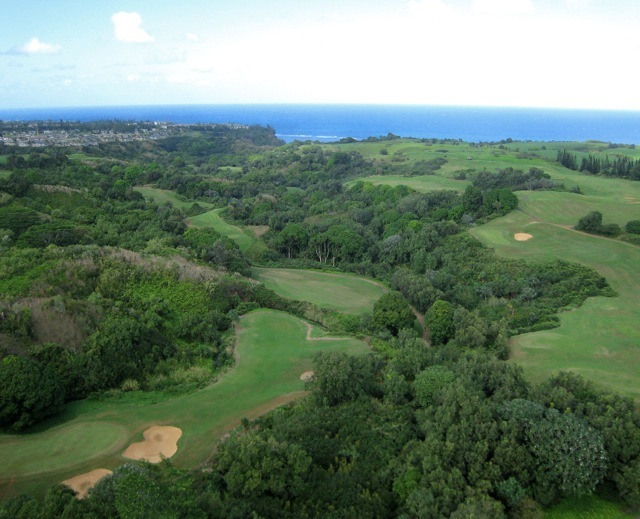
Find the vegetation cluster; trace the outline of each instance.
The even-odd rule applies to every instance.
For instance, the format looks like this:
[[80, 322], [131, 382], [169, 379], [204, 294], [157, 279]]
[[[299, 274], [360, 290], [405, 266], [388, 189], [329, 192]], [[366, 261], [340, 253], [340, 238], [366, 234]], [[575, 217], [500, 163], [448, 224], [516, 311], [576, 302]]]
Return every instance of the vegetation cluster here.
[[[532, 262], [500, 258], [465, 231], [518, 208], [518, 191], [566, 189], [540, 168], [467, 171], [465, 189], [421, 192], [406, 186], [376, 185], [360, 178], [374, 175], [431, 176], [448, 165], [445, 146], [458, 146], [459, 141], [421, 141], [416, 144], [442, 146], [442, 157], [421, 161], [409, 160], [405, 154], [372, 157], [340, 145], [277, 141], [272, 128], [193, 127], [186, 133], [153, 142], [106, 143], [90, 150], [56, 148], [15, 150], [3, 157], [0, 181], [0, 426], [9, 433], [56, 423], [48, 420], [72, 400], [121, 398], [124, 393], [154, 392], [164, 398], [204, 388], [233, 364], [233, 326], [239, 316], [260, 308], [281, 310], [320, 324], [330, 331], [368, 338], [373, 352], [359, 357], [333, 351], [316, 355], [309, 395], [238, 428], [203, 466], [194, 470], [163, 464], [127, 463], [99, 482], [82, 501], [64, 486], [51, 486], [43, 500], [22, 496], [7, 499], [0, 508], [0, 517], [504, 517], [531, 517], [564, 497], [598, 492], [640, 509], [640, 417], [631, 399], [600, 390], [577, 375], [563, 372], [538, 385], [527, 381], [517, 365], [506, 362], [510, 336], [559, 326], [558, 313], [581, 305], [588, 297], [616, 295], [604, 278], [589, 267], [560, 260]], [[391, 288], [366, 313], [350, 314], [282, 297], [251, 278], [251, 265], [314, 269], [367, 276]], [[193, 223], [212, 208], [261, 242], [263, 247], [243, 249], [220, 229]], [[578, 228], [607, 235], [600, 212], [581, 219]], [[140, 192], [149, 186], [171, 193], [171, 201], [155, 202]], [[385, 147], [399, 138], [390, 134], [361, 144]], [[640, 235], [638, 221], [630, 221], [626, 233]], [[424, 321], [425, 335], [415, 316]]]

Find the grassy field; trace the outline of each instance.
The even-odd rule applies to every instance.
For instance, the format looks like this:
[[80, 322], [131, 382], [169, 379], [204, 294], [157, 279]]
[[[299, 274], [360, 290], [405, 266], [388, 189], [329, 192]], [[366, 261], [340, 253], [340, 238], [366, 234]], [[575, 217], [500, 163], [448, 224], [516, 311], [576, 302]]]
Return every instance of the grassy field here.
[[[220, 208], [214, 209], [214, 205], [204, 202], [197, 202], [201, 207], [212, 210], [196, 216], [185, 219], [185, 223], [189, 226], [199, 228], [212, 227], [222, 235], [226, 236], [237, 243], [243, 253], [247, 253], [250, 256], [254, 256], [266, 249], [266, 245], [262, 241], [257, 239], [251, 232], [247, 232], [236, 226], [226, 223], [219, 214], [224, 209]], [[182, 210], [189, 210], [195, 202], [186, 202], [179, 199], [175, 192], [151, 187], [136, 187], [135, 190], [141, 193], [147, 198], [153, 199], [157, 204], [162, 204], [168, 201], [174, 206]]]
[[417, 191], [424, 192], [439, 190], [451, 190], [463, 192], [469, 184], [469, 182], [436, 175], [429, 175], [410, 177], [406, 177], [398, 175], [388, 175], [371, 176], [357, 179], [346, 184], [348, 187], [358, 181], [363, 181], [370, 182], [375, 185], [385, 184], [393, 186], [404, 185], [409, 186]]
[[[368, 351], [365, 342], [354, 339], [307, 340], [308, 323], [282, 312], [260, 310], [242, 317], [237, 329], [237, 364], [216, 383], [201, 391], [169, 400], [154, 402], [152, 397], [128, 394], [120, 401], [79, 402], [68, 406], [64, 422], [41, 432], [24, 435], [0, 435], [0, 497], [22, 492], [40, 494], [48, 485], [97, 468], [111, 469], [127, 461], [120, 455], [129, 444], [142, 439], [142, 432], [152, 425], [174, 425], [183, 430], [177, 453], [172, 459], [179, 467], [193, 467], [206, 460], [221, 437], [244, 417], [253, 418], [302, 394], [304, 385], [299, 376], [311, 368], [315, 352], [329, 350], [362, 353]], [[315, 329], [312, 337], [322, 336], [321, 330]]]
[[[538, 261], [556, 258], [582, 263], [593, 268], [606, 277], [619, 296], [612, 298], [589, 298], [581, 308], [560, 314], [561, 326], [555, 329], [518, 336], [512, 339], [512, 358], [521, 364], [532, 379], [539, 380], [558, 370], [573, 370], [604, 386], [640, 400], [640, 372], [636, 369], [640, 364], [640, 329], [637, 325], [640, 312], [640, 248], [623, 242], [584, 234], [553, 224], [542, 222], [533, 222], [530, 216], [520, 211], [515, 212], [473, 229], [472, 234], [504, 256]], [[518, 232], [530, 233], [534, 238], [524, 242], [516, 242], [512, 236]], [[551, 212], [550, 220], [558, 217]]]
[[[169, 201], [173, 206], [182, 210], [189, 210], [195, 202], [187, 202], [180, 199], [174, 191], [148, 187], [135, 187], [134, 190], [139, 192], [146, 198], [151, 198], [156, 203], [161, 205]], [[214, 207], [213, 205], [205, 202], [197, 202], [202, 208], [209, 209]]]
[[226, 236], [235, 242], [240, 248], [243, 253], [254, 254], [266, 249], [266, 245], [249, 232], [246, 232], [239, 227], [229, 224], [222, 219], [220, 212], [224, 209], [218, 208], [196, 216], [184, 220], [189, 226], [198, 228], [211, 227], [222, 235]]
[[252, 268], [252, 276], [280, 295], [292, 299], [308, 301], [322, 307], [329, 308], [347, 313], [362, 313], [371, 311], [374, 304], [386, 290], [383, 286], [376, 282], [360, 277], [344, 274], [331, 273], [316, 271], [273, 268]]
[[634, 514], [625, 513], [621, 508], [620, 503], [609, 501], [596, 495], [591, 495], [572, 498], [567, 498], [544, 513], [544, 519], [631, 519], [638, 517]]
[[[582, 193], [539, 191], [517, 192], [520, 202], [518, 211], [471, 230], [472, 234], [503, 256], [539, 261], [558, 258], [588, 265], [604, 275], [620, 296], [615, 298], [591, 298], [579, 309], [561, 314], [561, 328], [518, 336], [512, 340], [513, 358], [523, 366], [529, 377], [538, 381], [559, 370], [573, 370], [602, 385], [640, 400], [640, 373], [636, 370], [640, 363], [640, 329], [637, 325], [640, 308], [640, 248], [623, 242], [579, 233], [570, 229], [583, 216], [594, 210], [602, 211], [604, 223], [616, 223], [623, 226], [630, 220], [640, 219], [640, 182], [598, 177], [569, 170], [554, 162], [558, 148], [572, 149], [579, 155], [587, 152], [640, 157], [640, 150], [628, 148], [609, 149], [607, 143], [510, 143], [503, 146], [472, 146], [468, 144], [436, 144], [400, 140], [387, 142], [336, 145], [342, 149], [362, 149], [364, 154], [377, 161], [388, 161], [399, 155], [407, 163], [443, 156], [449, 161], [433, 176], [416, 177], [378, 176], [364, 179], [375, 183], [406, 184], [420, 191], [440, 189], [463, 189], [467, 182], [454, 180], [453, 176], [466, 169], [495, 171], [509, 166], [526, 171], [532, 167], [541, 168], [555, 180], [569, 187], [578, 186]], [[525, 242], [516, 242], [512, 236], [518, 232], [531, 233], [535, 238]], [[382, 148], [387, 148], [387, 155], [379, 155]]]
[[0, 178], [7, 178], [11, 175], [11, 171], [3, 170], [0, 169]]
[[[481, 171], [485, 169], [489, 171], [511, 167], [525, 171], [532, 167], [540, 168], [550, 175], [552, 179], [565, 184], [567, 188], [579, 186], [586, 195], [609, 198], [607, 193], [613, 190], [612, 196], [624, 184], [637, 194], [637, 189], [633, 187], [633, 182], [617, 181], [615, 186], [608, 185], [609, 179], [592, 176], [569, 170], [555, 162], [557, 150], [566, 148], [576, 153], [579, 159], [588, 152], [601, 155], [608, 155], [612, 160], [616, 155], [640, 158], [640, 148], [622, 148], [608, 149], [607, 143], [545, 142], [517, 142], [500, 145], [495, 144], [479, 146], [466, 143], [455, 143], [433, 144], [429, 142], [423, 143], [417, 140], [399, 139], [400, 140], [365, 143], [339, 144], [324, 145], [332, 149], [340, 149], [346, 151], [358, 151], [367, 158], [379, 163], [392, 163], [409, 165], [422, 160], [427, 161], [437, 158], [444, 158], [448, 161], [437, 172], [436, 178], [429, 176], [416, 177], [382, 176], [366, 177], [374, 183], [404, 184], [413, 186], [416, 190], [449, 189], [463, 190], [469, 182], [453, 180], [461, 172], [470, 170]], [[387, 155], [380, 155], [381, 149], [386, 149]]]

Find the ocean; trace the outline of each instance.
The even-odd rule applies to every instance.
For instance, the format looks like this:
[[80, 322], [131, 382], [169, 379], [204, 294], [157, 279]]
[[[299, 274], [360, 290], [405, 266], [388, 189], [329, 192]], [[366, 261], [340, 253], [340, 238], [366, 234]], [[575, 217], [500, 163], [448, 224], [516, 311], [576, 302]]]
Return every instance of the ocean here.
[[278, 136], [288, 142], [295, 140], [313, 140], [328, 142], [350, 137], [360, 140], [371, 136], [378, 137], [392, 133], [403, 137], [460, 139], [472, 142], [498, 141], [510, 138], [514, 140], [577, 141], [596, 140], [615, 143], [640, 144], [640, 112], [624, 111], [517, 108], [432, 106], [386, 105], [159, 105], [155, 106], [121, 106], [21, 109], [0, 109], [0, 120], [67, 120], [71, 121], [118, 120], [164, 121], [178, 123], [234, 123], [268, 125], [274, 128]]

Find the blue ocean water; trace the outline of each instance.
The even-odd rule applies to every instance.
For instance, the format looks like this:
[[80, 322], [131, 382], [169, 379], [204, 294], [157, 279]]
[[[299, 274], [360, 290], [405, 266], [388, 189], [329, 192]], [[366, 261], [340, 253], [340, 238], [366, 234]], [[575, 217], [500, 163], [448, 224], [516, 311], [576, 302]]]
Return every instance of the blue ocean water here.
[[640, 144], [640, 112], [624, 111], [511, 108], [389, 105], [159, 105], [155, 106], [125, 106], [23, 109], [0, 109], [0, 120], [64, 120], [81, 121], [118, 119], [123, 120], [166, 121], [177, 123], [236, 123], [268, 125], [276, 129], [277, 135], [286, 141], [301, 140], [335, 141], [347, 137], [359, 139], [391, 133], [405, 137], [432, 138], [451, 138], [474, 142], [503, 140], [509, 138], [516, 140], [577, 141], [596, 140], [619, 143]]

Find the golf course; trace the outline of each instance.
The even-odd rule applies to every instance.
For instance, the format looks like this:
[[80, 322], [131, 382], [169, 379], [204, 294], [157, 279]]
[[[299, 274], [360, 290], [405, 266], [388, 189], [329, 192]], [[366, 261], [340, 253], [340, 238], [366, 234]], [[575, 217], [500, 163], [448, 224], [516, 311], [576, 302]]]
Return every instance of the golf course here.
[[10, 495], [18, 492], [39, 493], [49, 485], [98, 468], [113, 469], [126, 461], [122, 454], [129, 445], [142, 439], [143, 431], [154, 425], [170, 425], [182, 429], [177, 452], [171, 459], [179, 466], [190, 467], [205, 462], [217, 440], [237, 425], [243, 417], [253, 418], [302, 394], [304, 383], [299, 376], [311, 369], [313, 355], [320, 351], [346, 351], [359, 354], [368, 350], [365, 343], [356, 339], [325, 337], [310, 324], [288, 314], [269, 310], [259, 310], [244, 316], [236, 327], [236, 365], [211, 386], [197, 392], [171, 399], [159, 399], [155, 402], [152, 395], [142, 396], [133, 395], [112, 401], [86, 401], [70, 404], [59, 424], [28, 435], [4, 435], [0, 439], [3, 461], [0, 467], [0, 495]]
[[[567, 169], [553, 161], [557, 149], [577, 143], [554, 143], [554, 149], [543, 149], [542, 143], [511, 143], [500, 148], [471, 146], [467, 144], [418, 144], [413, 141], [398, 140], [391, 143], [364, 143], [357, 148], [368, 157], [380, 160], [380, 149], [386, 149], [388, 158], [400, 153], [408, 165], [446, 155], [447, 161], [435, 175], [403, 177], [395, 175], [374, 176], [358, 179], [362, 181], [393, 186], [403, 184], [423, 193], [445, 188], [462, 192], [470, 182], [452, 178], [468, 168], [494, 170], [509, 167], [525, 170], [535, 167], [543, 170], [555, 181], [563, 183], [567, 188], [579, 187], [580, 193], [561, 191], [516, 191], [519, 201], [518, 210], [482, 225], [470, 227], [470, 233], [501, 256], [532, 261], [559, 259], [583, 264], [594, 269], [606, 278], [618, 296], [589, 298], [581, 307], [560, 313], [560, 328], [517, 336], [510, 339], [511, 359], [521, 365], [532, 380], [540, 381], [561, 370], [574, 371], [604, 387], [640, 400], [640, 375], [636, 368], [640, 362], [640, 330], [637, 325], [637, 317], [640, 313], [640, 247], [619, 240], [579, 232], [573, 229], [579, 219], [592, 211], [601, 211], [605, 224], [614, 223], [624, 227], [627, 221], [640, 219], [640, 183], [623, 179], [590, 175]], [[602, 148], [602, 143], [580, 144], [590, 152]], [[518, 233], [528, 234], [532, 238], [522, 241], [516, 239]], [[340, 149], [349, 150], [355, 144], [341, 144]], [[518, 155], [514, 153], [516, 147], [521, 152], [530, 152]]]

